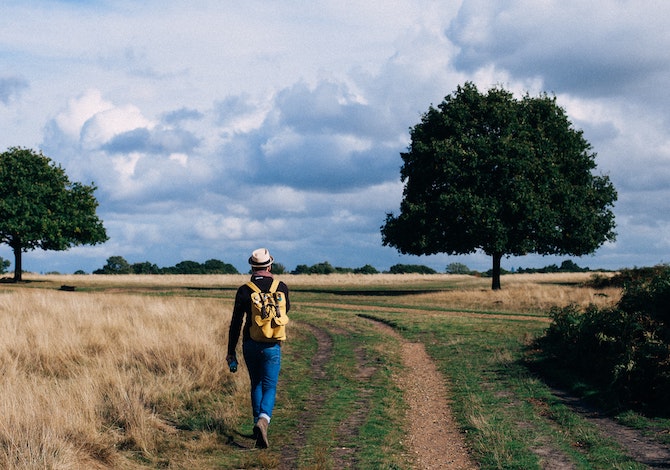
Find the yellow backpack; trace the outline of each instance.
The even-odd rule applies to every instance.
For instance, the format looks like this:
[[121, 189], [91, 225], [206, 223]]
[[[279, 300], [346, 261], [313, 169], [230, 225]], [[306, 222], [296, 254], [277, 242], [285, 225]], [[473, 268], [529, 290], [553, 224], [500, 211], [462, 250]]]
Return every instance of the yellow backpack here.
[[282, 341], [286, 339], [286, 333], [285, 328], [289, 321], [286, 311], [286, 297], [284, 293], [276, 290], [279, 284], [279, 280], [274, 279], [268, 292], [262, 292], [255, 283], [251, 282], [246, 283], [253, 291], [251, 295], [251, 315], [250, 336], [254, 341], [265, 342], [271, 342]]

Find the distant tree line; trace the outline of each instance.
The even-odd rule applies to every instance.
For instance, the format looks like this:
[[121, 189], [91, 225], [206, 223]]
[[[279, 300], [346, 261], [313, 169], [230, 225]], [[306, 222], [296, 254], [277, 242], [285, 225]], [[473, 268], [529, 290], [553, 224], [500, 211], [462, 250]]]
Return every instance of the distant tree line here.
[[213, 259], [208, 260], [203, 263], [188, 260], [182, 261], [171, 267], [160, 267], [148, 261], [130, 264], [122, 256], [113, 256], [108, 258], [106, 264], [101, 268], [93, 271], [93, 274], [239, 274], [238, 270], [232, 265], [219, 260]]
[[548, 265], [542, 268], [520, 268], [515, 271], [518, 273], [546, 273], [569, 272], [588, 272], [591, 270], [587, 267], [583, 268], [579, 266], [571, 260], [564, 260], [559, 267], [555, 264]]
[[333, 274], [337, 273], [340, 274], [344, 273], [365, 274], [374, 274], [378, 273], [378, 270], [369, 264], [359, 268], [351, 268], [335, 267], [326, 261], [324, 262], [315, 264], [311, 266], [305, 265], [303, 264], [296, 266], [295, 270], [290, 273], [293, 274]]
[[[171, 267], [160, 267], [148, 261], [140, 262], [131, 264], [121, 256], [112, 256], [107, 259], [106, 263], [102, 268], [94, 270], [92, 274], [241, 274], [233, 265], [214, 259], [201, 263], [194, 261], [182, 261]], [[328, 260], [310, 266], [303, 264], [298, 265], [290, 274], [376, 274], [381, 273], [375, 267], [369, 264], [356, 268], [335, 267]], [[409, 264], [396, 264], [389, 269], [388, 273], [395, 274], [417, 273], [422, 274], [434, 274], [438, 272], [428, 266]], [[275, 263], [272, 269], [275, 274], [283, 274], [288, 272], [283, 264]], [[82, 270], [74, 274], [85, 274]]]
[[[556, 263], [539, 268], [526, 268], [520, 267], [516, 269], [507, 270], [501, 267], [501, 275], [517, 273], [523, 274], [546, 273], [559, 273], [563, 272], [568, 273], [591, 272], [590, 268], [578, 266], [573, 260], [564, 260], [559, 267]], [[485, 277], [490, 277], [494, 274], [492, 269], [482, 273], [476, 271], [472, 271], [465, 265], [461, 263], [450, 263], [446, 269], [446, 273], [451, 274], [467, 274]]]
[[[171, 267], [159, 267], [155, 264], [148, 261], [134, 263], [130, 263], [121, 256], [110, 256], [102, 268], [94, 270], [92, 274], [240, 274], [238, 270], [232, 265], [216, 259], [211, 259], [201, 263], [194, 261], [182, 261]], [[297, 265], [293, 271], [289, 271], [280, 263], [273, 264], [272, 271], [276, 274], [360, 274], [377, 274], [381, 272], [371, 265], [367, 264], [357, 268], [337, 267], [325, 261], [310, 266], [305, 264]], [[521, 268], [509, 271], [502, 269], [502, 274], [523, 273], [591, 272], [588, 267], [581, 267], [571, 260], [564, 260], [560, 266], [553, 264], [540, 268]], [[397, 274], [438, 274], [436, 270], [425, 265], [413, 264], [395, 264], [382, 273]], [[445, 273], [450, 274], [460, 274], [487, 277], [492, 275], [491, 269], [484, 273], [472, 270], [462, 263], [451, 263], [446, 266]], [[0, 257], [0, 273], [6, 273], [11, 262]], [[81, 269], [74, 274], [86, 274]]]

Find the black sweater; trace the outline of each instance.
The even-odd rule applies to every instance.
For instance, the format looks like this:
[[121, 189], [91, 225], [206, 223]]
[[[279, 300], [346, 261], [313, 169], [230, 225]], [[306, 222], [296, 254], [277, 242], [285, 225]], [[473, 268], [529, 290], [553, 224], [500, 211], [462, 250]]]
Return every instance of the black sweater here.
[[[251, 318], [251, 299], [252, 289], [245, 284], [239, 287], [236, 294], [232, 318], [229, 329], [228, 352], [229, 355], [234, 355], [239, 339], [240, 332], [242, 329], [243, 341], [251, 340], [249, 331]], [[272, 275], [267, 272], [262, 273], [256, 273], [252, 275], [251, 280], [264, 292], [268, 292], [273, 281]], [[286, 298], [286, 312], [290, 310], [289, 292], [286, 284], [280, 281], [277, 290], [283, 292]], [[241, 328], [244, 322], [244, 329]]]

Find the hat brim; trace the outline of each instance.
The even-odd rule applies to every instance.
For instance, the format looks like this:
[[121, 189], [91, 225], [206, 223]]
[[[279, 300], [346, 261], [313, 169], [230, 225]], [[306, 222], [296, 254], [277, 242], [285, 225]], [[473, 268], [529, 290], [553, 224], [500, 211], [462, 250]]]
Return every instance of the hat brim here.
[[268, 267], [273, 264], [274, 260], [272, 256], [267, 260], [262, 262], [254, 261], [252, 256], [249, 258], [248, 263], [253, 267]]

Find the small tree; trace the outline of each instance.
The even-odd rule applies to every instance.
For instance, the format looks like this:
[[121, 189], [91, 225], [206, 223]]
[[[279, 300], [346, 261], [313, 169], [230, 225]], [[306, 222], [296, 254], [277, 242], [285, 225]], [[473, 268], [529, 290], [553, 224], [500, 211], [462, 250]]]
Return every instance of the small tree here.
[[272, 266], [272, 272], [275, 274], [280, 275], [286, 273], [286, 268], [283, 264], [275, 262]]
[[[238, 270], [232, 265], [216, 259], [211, 259], [204, 262], [203, 265], [203, 269], [205, 274], [239, 274]], [[274, 271], [274, 265], [273, 268]]]
[[5, 260], [4, 258], [0, 257], [0, 274], [4, 274], [8, 272], [7, 271], [11, 263], [9, 260]]
[[0, 242], [8, 245], [12, 248], [15, 259], [14, 282], [22, 281], [22, 253], [37, 248], [61, 251], [77, 245], [102, 243], [108, 239], [105, 229], [96, 214], [97, 202], [93, 194], [97, 187], [70, 181], [62, 168], [54, 163], [46, 156], [28, 149], [13, 147], [0, 155]]
[[446, 273], [451, 274], [470, 274], [471, 270], [465, 264], [461, 263], [450, 263], [446, 268]]
[[134, 272], [130, 264], [121, 256], [112, 256], [107, 259], [106, 264], [100, 269], [93, 271], [93, 274], [130, 274]]
[[373, 266], [369, 264], [367, 264], [359, 268], [354, 269], [353, 272], [357, 274], [378, 274], [379, 271]]
[[592, 252], [605, 242], [614, 240], [614, 216], [611, 208], [616, 198], [616, 191], [607, 176], [594, 176], [595, 156], [581, 131], [574, 130], [563, 109], [556, 104], [556, 100], [545, 95], [533, 98], [527, 95], [519, 101], [504, 89], [494, 88], [484, 95], [471, 83], [467, 83], [435, 108], [431, 106], [419, 124], [411, 129], [411, 143], [407, 152], [402, 154], [401, 178], [405, 185], [399, 215], [387, 214], [386, 222], [381, 228], [383, 244], [393, 246], [403, 253], [418, 255], [441, 253], [466, 254], [480, 250], [493, 257], [492, 289], [500, 289], [500, 264], [503, 256], [519, 256], [531, 253], [581, 256]]
[[131, 272], [135, 274], [159, 274], [160, 270], [157, 265], [148, 261], [133, 263], [130, 267]]

